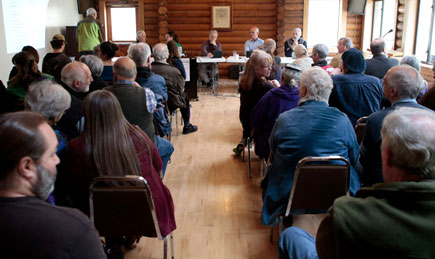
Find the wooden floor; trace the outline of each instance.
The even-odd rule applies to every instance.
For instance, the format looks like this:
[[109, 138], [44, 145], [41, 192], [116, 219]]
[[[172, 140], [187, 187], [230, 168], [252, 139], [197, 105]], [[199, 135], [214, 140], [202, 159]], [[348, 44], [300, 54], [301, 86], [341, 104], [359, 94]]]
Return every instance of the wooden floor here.
[[[182, 126], [178, 125], [179, 135], [172, 138], [175, 150], [165, 176], [164, 182], [170, 190], [174, 199], [177, 228], [174, 232], [175, 258], [195, 259], [200, 258], [215, 259], [242, 258], [259, 259], [278, 258], [276, 241], [273, 245], [269, 241], [270, 228], [260, 225], [260, 216], [262, 204], [260, 184], [261, 179], [260, 170], [260, 163], [257, 157], [253, 158], [253, 176], [251, 181], [248, 177], [248, 162], [232, 156], [232, 150], [240, 140], [242, 131], [238, 117], [240, 101], [237, 92], [237, 80], [221, 80], [221, 85], [217, 96], [210, 95], [210, 90], [206, 88], [199, 88], [199, 102], [192, 101], [192, 123], [198, 125], [198, 132], [187, 135], [181, 135]], [[137, 247], [127, 253], [126, 258], [163, 258], [163, 241], [143, 237]], [[175, 135], [175, 125], [172, 127]], [[168, 253], [170, 247], [168, 243]]]

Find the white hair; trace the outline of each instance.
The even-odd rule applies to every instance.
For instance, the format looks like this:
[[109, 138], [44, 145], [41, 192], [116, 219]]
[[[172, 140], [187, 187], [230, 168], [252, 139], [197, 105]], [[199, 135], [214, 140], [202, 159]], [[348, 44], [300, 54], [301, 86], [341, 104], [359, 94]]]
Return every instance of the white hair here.
[[216, 33], [217, 37], [218, 35], [218, 31], [216, 30], [210, 30], [209, 35], [209, 37], [212, 33]]
[[424, 82], [422, 77], [418, 71], [415, 68], [408, 65], [400, 65], [390, 69], [390, 70], [386, 75], [384, 79], [387, 83], [387, 87], [391, 88], [392, 87], [396, 88], [398, 97], [403, 98], [415, 99], [418, 95], [424, 88]]
[[419, 59], [415, 56], [411, 55], [410, 55], [403, 57], [400, 61], [400, 65], [402, 65], [406, 64], [413, 67], [419, 72], [421, 71], [420, 63]]
[[407, 107], [402, 107], [395, 110], [384, 118], [382, 130], [382, 148], [389, 148], [392, 157], [391, 162], [394, 166], [404, 170], [407, 172], [417, 174], [423, 179], [434, 179], [435, 177], [435, 124], [435, 113], [432, 111]]
[[92, 74], [93, 75], [99, 77], [100, 77], [102, 73], [104, 68], [104, 64], [102, 60], [97, 56], [93, 55], [84, 55], [80, 57], [80, 61], [88, 66]]
[[164, 61], [168, 58], [169, 54], [169, 51], [167, 45], [162, 43], [159, 43], [154, 46], [153, 51], [154, 59], [155, 57], [156, 61]]
[[333, 83], [331, 78], [325, 70], [321, 68], [316, 66], [309, 69], [305, 70], [301, 73], [300, 79], [300, 83], [301, 87], [305, 87], [307, 91], [306, 96], [300, 98], [299, 103], [310, 100], [321, 101], [328, 103], [328, 100], [331, 93], [333, 87]]
[[147, 63], [148, 59], [151, 55], [151, 51], [149, 45], [146, 43], [138, 43], [136, 44], [131, 44], [128, 49], [128, 57], [132, 59], [135, 63], [137, 67], [141, 67], [145, 65]]
[[95, 14], [96, 16], [97, 12], [94, 8], [88, 8], [86, 11], [86, 15], [89, 16]]

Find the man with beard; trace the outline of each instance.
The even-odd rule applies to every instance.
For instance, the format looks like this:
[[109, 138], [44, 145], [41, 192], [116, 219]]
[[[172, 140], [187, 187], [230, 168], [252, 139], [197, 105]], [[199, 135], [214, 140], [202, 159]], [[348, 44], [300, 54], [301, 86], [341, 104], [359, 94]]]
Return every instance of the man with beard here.
[[2, 255], [6, 258], [106, 258], [98, 234], [86, 216], [77, 210], [73, 209], [53, 206], [44, 201], [52, 190], [56, 175], [56, 166], [59, 162], [56, 152], [58, 143], [55, 133], [40, 114], [31, 112], [6, 113], [0, 117], [0, 138], [2, 142], [0, 146], [0, 230], [0, 248]]

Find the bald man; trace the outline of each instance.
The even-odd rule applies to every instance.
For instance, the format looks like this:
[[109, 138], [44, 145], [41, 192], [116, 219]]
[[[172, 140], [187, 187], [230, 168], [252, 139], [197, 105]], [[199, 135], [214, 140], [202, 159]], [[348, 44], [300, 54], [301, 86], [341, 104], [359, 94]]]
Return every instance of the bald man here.
[[374, 56], [370, 59], [366, 59], [367, 68], [366, 66], [365, 74], [374, 76], [382, 79], [390, 68], [399, 64], [399, 62], [397, 59], [389, 58], [385, 55], [385, 41], [381, 38], [376, 38], [370, 45], [371, 51]]
[[259, 39], [259, 28], [257, 27], [251, 27], [250, 29], [250, 33], [251, 39], [247, 40], [245, 43], [245, 54], [246, 56], [248, 51], [252, 51], [259, 48], [259, 47], [264, 45], [264, 39], [263, 41], [260, 37]]

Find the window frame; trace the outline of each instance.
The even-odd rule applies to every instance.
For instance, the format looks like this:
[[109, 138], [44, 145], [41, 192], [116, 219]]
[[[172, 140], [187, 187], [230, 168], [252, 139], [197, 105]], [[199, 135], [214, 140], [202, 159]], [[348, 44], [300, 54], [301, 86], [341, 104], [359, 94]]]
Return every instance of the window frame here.
[[[109, 4], [109, 2], [106, 2], [106, 15], [107, 31], [107, 35], [108, 41], [119, 42], [119, 43], [132, 42], [131, 40], [121, 40], [113, 41], [112, 29], [111, 16], [111, 9], [114, 8], [133, 8], [135, 9], [136, 17], [136, 31], [138, 31], [140, 27], [139, 20], [139, 9], [137, 4], [124, 4], [120, 5], [116, 4]], [[132, 40], [135, 41], [135, 40], [136, 39]]]

